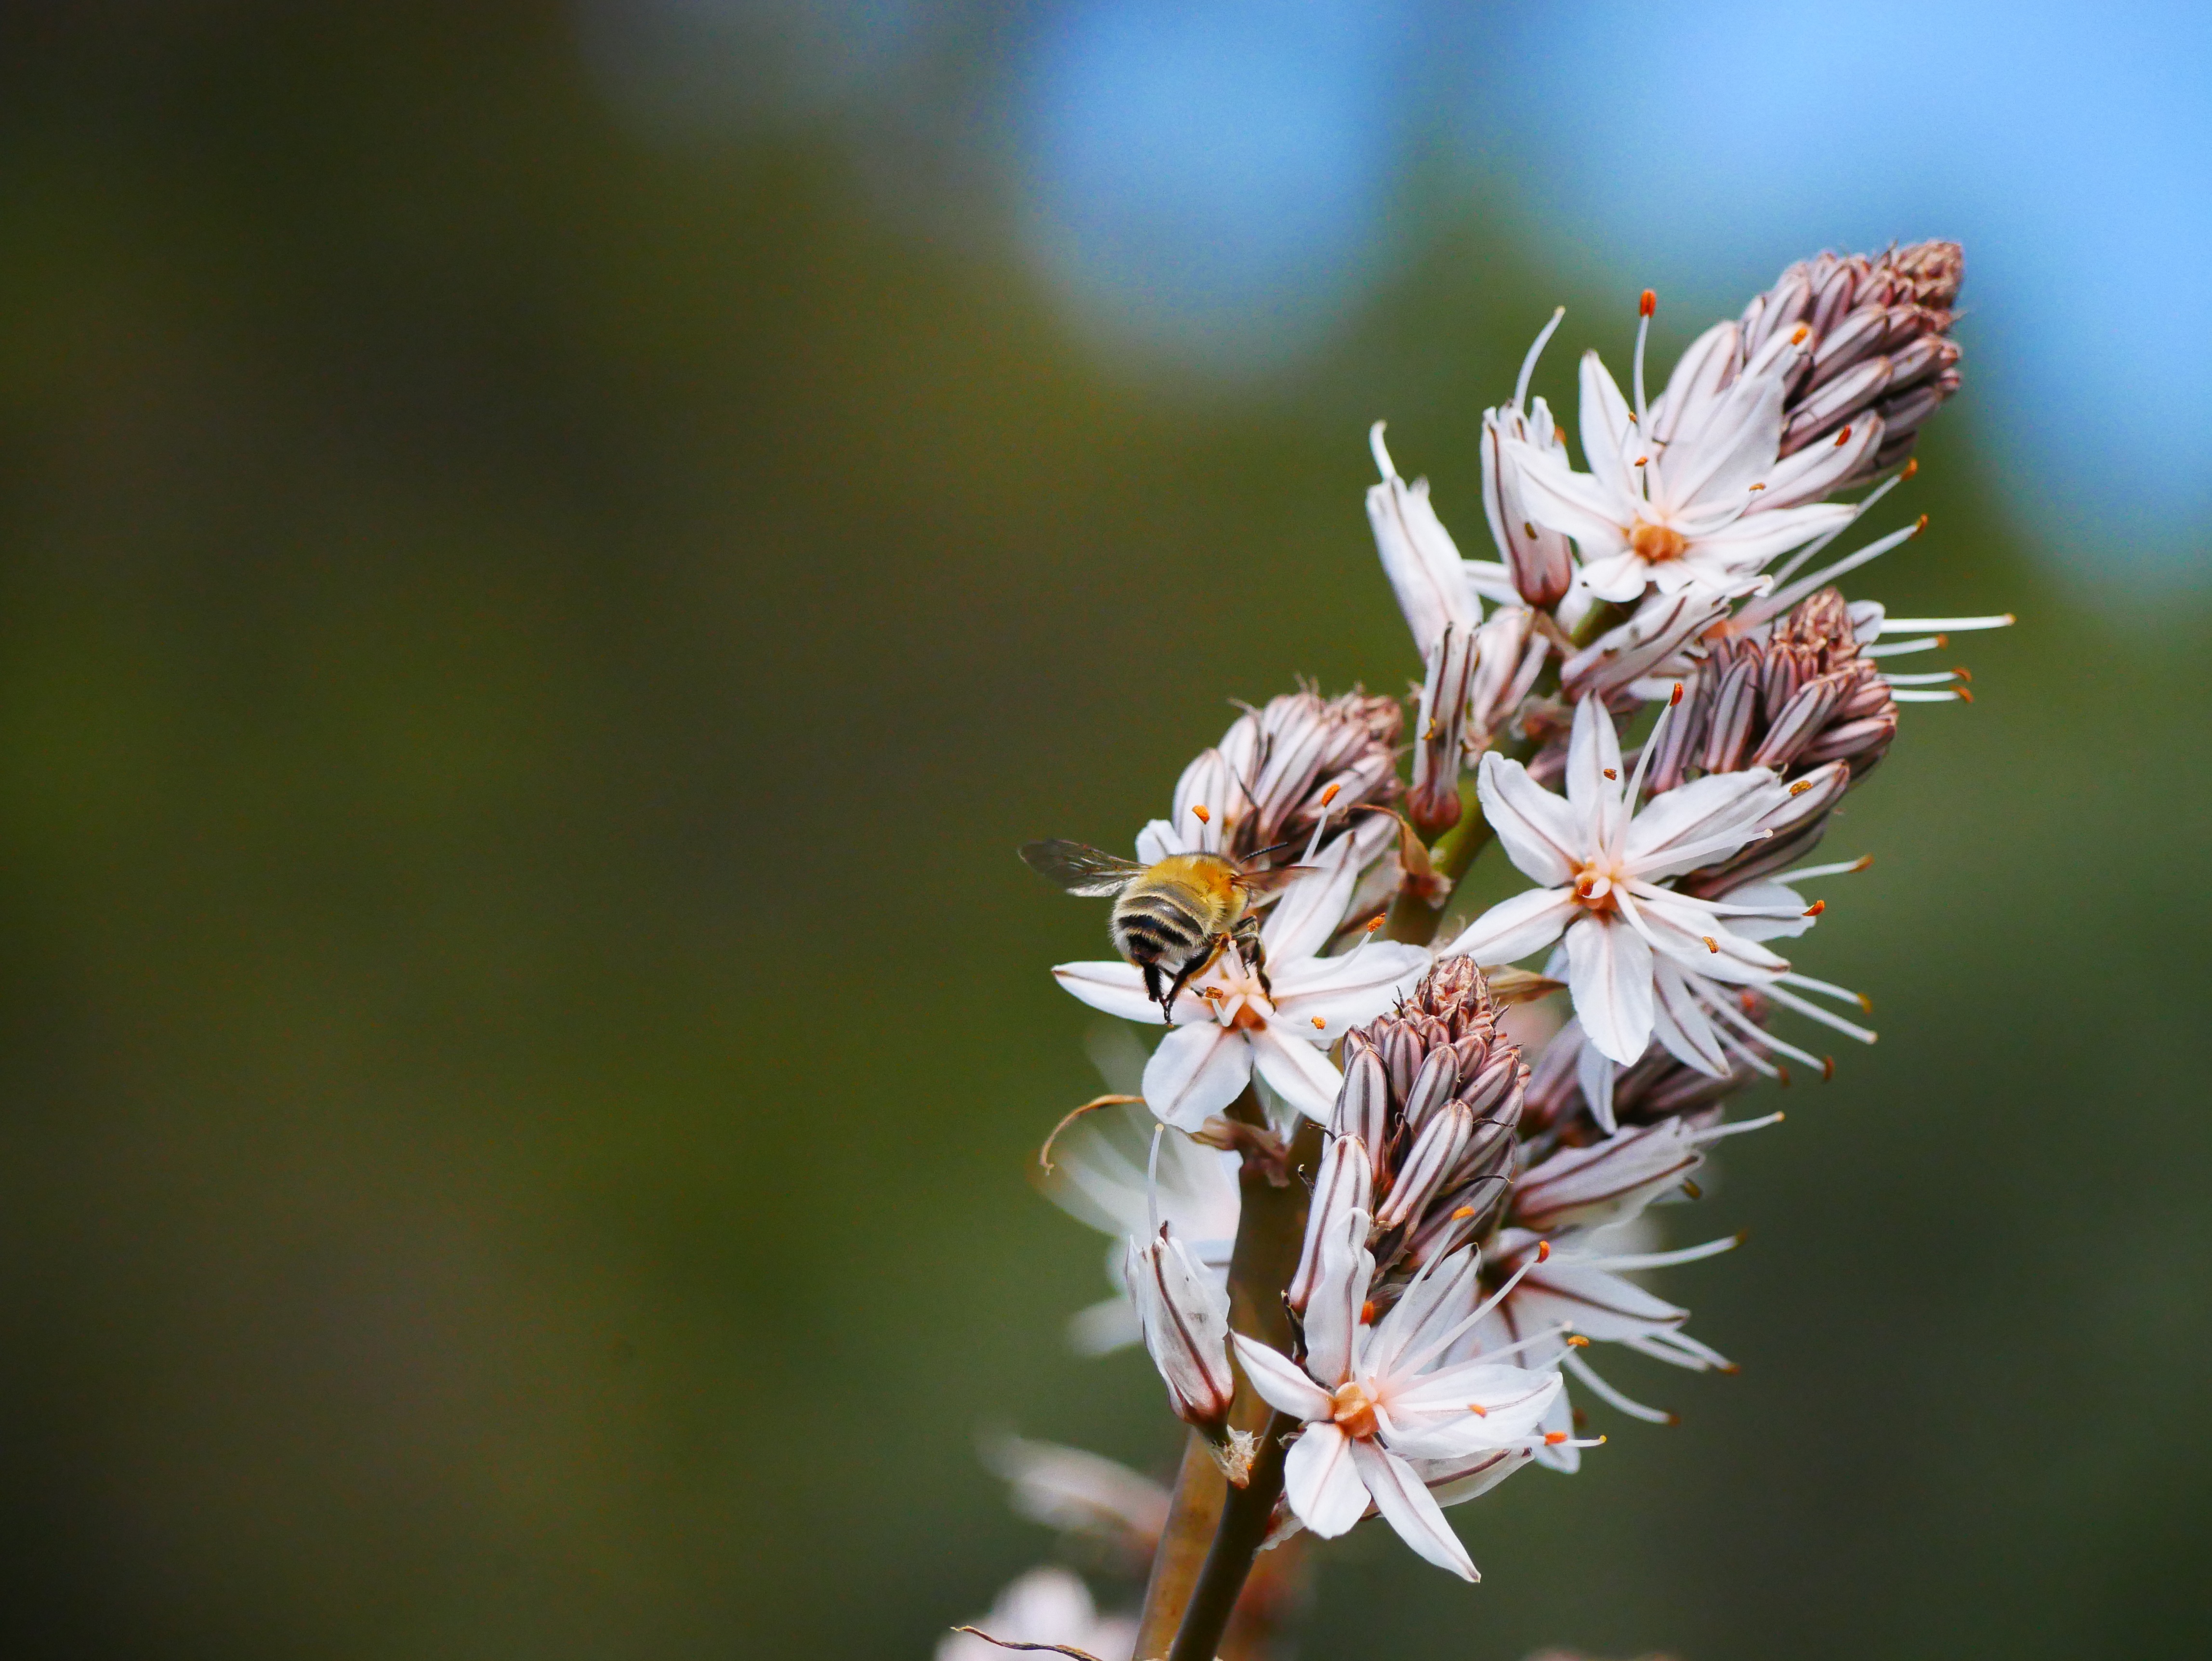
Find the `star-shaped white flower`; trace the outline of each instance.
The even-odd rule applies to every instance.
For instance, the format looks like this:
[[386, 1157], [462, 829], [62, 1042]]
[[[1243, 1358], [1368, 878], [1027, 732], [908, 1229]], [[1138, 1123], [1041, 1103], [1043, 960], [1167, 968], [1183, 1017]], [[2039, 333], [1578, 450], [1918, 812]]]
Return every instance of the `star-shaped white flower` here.
[[1513, 962], [1564, 939], [1568, 984], [1584, 1031], [1599, 1051], [1625, 1066], [1641, 1057], [1655, 1031], [1690, 1065], [1709, 1066], [1701, 1046], [1674, 1044], [1674, 1023], [1659, 1019], [1655, 998], [1664, 966], [1672, 964], [1715, 980], [1741, 983], [1764, 983], [1789, 970], [1785, 960], [1726, 927], [1724, 916], [1769, 916], [1771, 909], [1696, 898], [1662, 885], [1665, 880], [1731, 855], [1761, 834], [1760, 819], [1789, 800], [1790, 791], [1765, 768], [1711, 776], [1658, 795], [1640, 812], [1631, 812], [1644, 773], [1625, 780], [1617, 733], [1601, 702], [1593, 697], [1577, 707], [1570, 746], [1564, 799], [1537, 785], [1522, 764], [1488, 752], [1482, 759], [1477, 787], [1488, 821], [1516, 866], [1543, 886], [1492, 907], [1443, 952], [1486, 963]]
[[[1580, 369], [1579, 427], [1589, 473], [1572, 471], [1561, 450], [1506, 437], [1501, 450], [1516, 472], [1530, 520], [1574, 538], [1582, 558], [1581, 582], [1597, 599], [1633, 601], [1652, 583], [1668, 594], [1695, 584], [1722, 587], [1759, 571], [1769, 561], [1850, 521], [1854, 509], [1845, 505], [1765, 506], [1765, 492], [1777, 467], [1790, 356], [1738, 378], [1712, 401], [1703, 419], [1665, 441], [1632, 408], [1594, 350], [1584, 355]], [[1638, 385], [1641, 384], [1642, 338], [1639, 334]]]
[[1462, 1250], [1412, 1285], [1386, 1316], [1371, 1328], [1359, 1324], [1376, 1266], [1364, 1244], [1370, 1218], [1355, 1210], [1322, 1251], [1321, 1273], [1304, 1314], [1306, 1355], [1303, 1366], [1240, 1334], [1231, 1337], [1253, 1388], [1280, 1411], [1305, 1421], [1285, 1461], [1284, 1496], [1295, 1517], [1316, 1536], [1333, 1537], [1349, 1530], [1372, 1505], [1419, 1555], [1471, 1581], [1480, 1578], [1427, 1484], [1437, 1471], [1412, 1463], [1462, 1460], [1479, 1451], [1524, 1447], [1540, 1439], [1542, 1416], [1560, 1388], [1559, 1376], [1489, 1360], [1439, 1366], [1439, 1357], [1486, 1312], [1475, 1304], [1477, 1254]]
[[[1283, 1100], [1316, 1122], [1328, 1122], [1343, 1079], [1325, 1052], [1352, 1026], [1376, 1016], [1417, 983], [1431, 959], [1423, 947], [1368, 939], [1341, 957], [1318, 956], [1341, 923], [1361, 870], [1395, 830], [1394, 820], [1373, 814], [1316, 857], [1311, 873], [1286, 885], [1261, 931], [1272, 993], [1261, 986], [1258, 975], [1231, 946], [1175, 1001], [1173, 1026], [1144, 1070], [1143, 1096], [1155, 1116], [1179, 1129], [1194, 1131], [1233, 1102], [1256, 1072]], [[1096, 1008], [1134, 1021], [1160, 1024], [1162, 1012], [1146, 993], [1140, 971], [1123, 961], [1062, 964], [1052, 971], [1066, 990]]]

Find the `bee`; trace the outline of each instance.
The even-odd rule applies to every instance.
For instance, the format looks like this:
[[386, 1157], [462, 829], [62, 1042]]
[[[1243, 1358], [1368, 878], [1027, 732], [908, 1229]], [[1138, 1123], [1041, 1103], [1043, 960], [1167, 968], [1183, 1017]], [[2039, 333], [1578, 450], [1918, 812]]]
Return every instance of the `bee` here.
[[1029, 842], [1018, 852], [1031, 868], [1078, 897], [1114, 897], [1109, 934], [1117, 952], [1142, 971], [1146, 992], [1171, 1022], [1174, 998], [1231, 944], [1251, 965], [1264, 991], [1270, 993], [1256, 911], [1285, 882], [1307, 870], [1303, 865], [1254, 871], [1253, 862], [1279, 850], [1267, 848], [1239, 861], [1212, 852], [1174, 855], [1147, 866], [1065, 839]]

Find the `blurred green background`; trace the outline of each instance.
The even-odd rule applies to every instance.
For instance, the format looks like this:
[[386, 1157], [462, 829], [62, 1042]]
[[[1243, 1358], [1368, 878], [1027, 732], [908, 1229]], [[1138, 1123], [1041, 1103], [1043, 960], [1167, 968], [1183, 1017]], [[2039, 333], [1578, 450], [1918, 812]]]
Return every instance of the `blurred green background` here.
[[[1373, 416], [1472, 550], [1481, 543], [1474, 435], [1553, 300], [1611, 354], [1626, 345], [1628, 295], [1528, 259], [1480, 192], [1407, 187], [1402, 260], [1291, 369], [1220, 383], [1132, 376], [1050, 301], [985, 205], [959, 239], [891, 212], [823, 121], [665, 143], [617, 118], [556, 5], [22, 6], [0, 17], [0, 1189], [5, 1653], [31, 1658], [918, 1657], [1052, 1543], [1007, 1513], [974, 1439], [1007, 1425], [1164, 1469], [1177, 1441], [1142, 1359], [1073, 1360], [1060, 1322], [1101, 1293], [1102, 1244], [1029, 1191], [1024, 1164], [1053, 1117], [1097, 1087], [1048, 963], [1103, 952], [1101, 915], [1048, 892], [1011, 855], [1031, 835], [1126, 840], [1231, 712], [1305, 675], [1394, 690], [1415, 669], [1361, 513]], [[1677, 1431], [1626, 1424], [1573, 1481], [1532, 1472], [1458, 1516], [1486, 1581], [1469, 1590], [1364, 1534], [1327, 1552], [1302, 1655], [1519, 1657], [1540, 1643], [1703, 1658], [2147, 1657], [2189, 1651], [2212, 1520], [2203, 1035], [2206, 609], [2055, 587], [1979, 423], [1970, 320], [1967, 394], [1925, 440], [1912, 504], [1936, 528], [1857, 587], [1908, 612], [2016, 609], [2019, 629], [1966, 642], [1978, 703], [1907, 710], [1905, 739], [1827, 846], [1879, 864], [1838, 888], [1807, 967], [1874, 994], [1884, 1039], [1729, 1157], [1688, 1238], [1748, 1226], [1752, 1249], [1667, 1281], [1743, 1375], [1705, 1380], [1620, 1361], [1618, 1382], [1688, 1415]]]

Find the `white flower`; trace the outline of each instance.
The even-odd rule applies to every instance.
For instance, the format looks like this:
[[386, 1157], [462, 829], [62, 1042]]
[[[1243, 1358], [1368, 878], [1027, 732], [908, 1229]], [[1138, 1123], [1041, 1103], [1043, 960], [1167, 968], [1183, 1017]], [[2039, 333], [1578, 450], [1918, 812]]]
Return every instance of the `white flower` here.
[[1077, 1219], [1115, 1238], [1107, 1269], [1118, 1294], [1079, 1311], [1070, 1323], [1070, 1342], [1079, 1353], [1098, 1355], [1137, 1342], [1142, 1335], [1123, 1280], [1124, 1240], [1147, 1232], [1154, 1217], [1169, 1225], [1210, 1281], [1224, 1287], [1242, 1207], [1237, 1177], [1242, 1157], [1181, 1135], [1161, 1139], [1156, 1152], [1146, 1147], [1156, 1122], [1140, 1107], [1108, 1109], [1085, 1117], [1062, 1135], [1054, 1147], [1053, 1171], [1045, 1184], [1048, 1196]]
[[[1102, 1661], [1129, 1661], [1135, 1645], [1136, 1622], [1127, 1618], [1100, 1615], [1085, 1584], [1072, 1573], [1055, 1567], [1039, 1567], [1022, 1576], [1004, 1590], [988, 1614], [972, 1624], [992, 1638], [1018, 1643], [1062, 1645], [1086, 1652]], [[973, 1634], [955, 1632], [939, 1642], [935, 1661], [1005, 1661], [1007, 1650]]]
[[1370, 1503], [1419, 1555], [1471, 1581], [1480, 1578], [1413, 1460], [1466, 1463], [1479, 1452], [1528, 1445], [1559, 1385], [1559, 1375], [1488, 1361], [1438, 1366], [1441, 1356], [1484, 1312], [1475, 1305], [1476, 1254], [1457, 1252], [1409, 1286], [1397, 1304], [1371, 1329], [1359, 1324], [1376, 1266], [1364, 1244], [1370, 1219], [1356, 1211], [1322, 1252], [1322, 1266], [1304, 1317], [1307, 1355], [1303, 1366], [1240, 1334], [1233, 1336], [1237, 1354], [1255, 1390], [1279, 1411], [1306, 1421], [1287, 1455], [1285, 1501], [1304, 1526], [1322, 1538], [1344, 1534], [1364, 1515]]
[[[1580, 369], [1579, 424], [1588, 473], [1573, 472], [1561, 451], [1510, 438], [1501, 441], [1501, 457], [1515, 469], [1530, 520], [1576, 539], [1583, 561], [1582, 582], [1598, 599], [1634, 601], [1650, 582], [1668, 594], [1696, 583], [1721, 587], [1759, 571], [1768, 561], [1850, 520], [1853, 509], [1841, 505], [1765, 506], [1766, 489], [1778, 465], [1788, 376], [1798, 365], [1796, 350], [1747, 373], [1700, 404], [1696, 422], [1681, 422], [1668, 441], [1656, 434], [1650, 411], [1633, 411], [1594, 350], [1584, 355]], [[1644, 336], [1640, 330], [1637, 354], [1639, 407]]]
[[[1518, 1349], [1528, 1366], [1559, 1366], [1614, 1408], [1646, 1421], [1670, 1422], [1674, 1415], [1633, 1401], [1600, 1376], [1586, 1358], [1589, 1342], [1615, 1342], [1691, 1370], [1734, 1370], [1725, 1358], [1681, 1330], [1689, 1314], [1623, 1277], [1626, 1273], [1691, 1262], [1734, 1248], [1740, 1236], [1672, 1251], [1647, 1250], [1644, 1213], [1655, 1201], [1683, 1189], [1713, 1141], [1777, 1123], [1779, 1114], [1725, 1125], [1703, 1115], [1623, 1131], [1592, 1147], [1559, 1149], [1522, 1175], [1514, 1186], [1507, 1224], [1490, 1248], [1487, 1268], [1504, 1282], [1472, 1330], [1447, 1353], [1453, 1362]], [[1534, 1457], [1563, 1472], [1578, 1469], [1579, 1448], [1567, 1435], [1573, 1413], [1564, 1389], [1548, 1408]]]
[[1519, 457], [1528, 451], [1553, 459], [1562, 468], [1568, 466], [1561, 435], [1546, 402], [1539, 397], [1522, 412], [1536, 361], [1565, 313], [1560, 307], [1541, 331], [1525, 357], [1510, 405], [1484, 411], [1482, 458], [1485, 511], [1491, 531], [1517, 594], [1533, 607], [1553, 606], [1566, 593], [1574, 575], [1572, 557], [1565, 535], [1535, 524], [1523, 499]]
[[[1426, 970], [1430, 953], [1419, 946], [1370, 939], [1340, 958], [1318, 957], [1343, 918], [1362, 867], [1389, 845], [1395, 824], [1385, 815], [1371, 814], [1315, 858], [1311, 873], [1285, 887], [1261, 932], [1272, 994], [1232, 946], [1188, 985], [1174, 1005], [1175, 1025], [1146, 1066], [1142, 1092], [1151, 1110], [1167, 1124], [1194, 1132], [1237, 1099], [1255, 1071], [1284, 1101], [1316, 1121], [1328, 1121], [1342, 1078], [1325, 1052], [1353, 1025], [1375, 1017], [1412, 988]], [[1073, 995], [1105, 1013], [1158, 1025], [1163, 1018], [1134, 966], [1119, 961], [1059, 964], [1052, 972]]]
[[[1617, 734], [1599, 699], [1588, 698], [1577, 707], [1570, 746], [1564, 800], [1535, 783], [1521, 764], [1490, 753], [1483, 757], [1477, 786], [1489, 822], [1516, 867], [1544, 885], [1491, 908], [1443, 952], [1486, 963], [1511, 962], [1564, 939], [1568, 982], [1577, 1016], [1595, 1048], [1624, 1065], [1640, 1058], [1656, 1028], [1664, 1040], [1672, 1028], [1656, 1016], [1656, 994], [1664, 964], [1735, 983], [1765, 982], [1788, 970], [1787, 962], [1723, 924], [1723, 916], [1768, 914], [1767, 909], [1692, 897], [1661, 885], [1663, 881], [1731, 855], [1760, 834], [1760, 819], [1788, 801], [1790, 792], [1765, 768], [1709, 776], [1662, 794], [1631, 816], [1643, 772], [1625, 782]], [[1705, 1065], [1699, 1054], [1676, 1050], [1691, 1065]]]
[[1383, 442], [1384, 423], [1377, 421], [1370, 429], [1370, 448], [1383, 481], [1368, 490], [1367, 509], [1380, 558], [1414, 639], [1417, 651], [1426, 660], [1448, 628], [1468, 635], [1481, 623], [1481, 606], [1458, 550], [1430, 502], [1428, 482], [1423, 478], [1408, 486], [1399, 475]]
[[1080, 1535], [1127, 1548], [1131, 1555], [1149, 1558], [1167, 1524], [1171, 1501], [1170, 1491], [1152, 1479], [1102, 1456], [1062, 1445], [1003, 1435], [986, 1441], [982, 1454], [987, 1465], [1008, 1483], [1011, 1506], [1018, 1515], [1066, 1534]]

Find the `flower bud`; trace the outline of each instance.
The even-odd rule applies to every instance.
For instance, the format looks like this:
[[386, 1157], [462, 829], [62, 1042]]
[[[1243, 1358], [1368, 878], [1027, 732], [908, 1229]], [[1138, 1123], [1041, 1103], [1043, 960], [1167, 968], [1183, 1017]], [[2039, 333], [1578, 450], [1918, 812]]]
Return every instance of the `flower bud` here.
[[1457, 824], [1462, 812], [1457, 783], [1464, 757], [1471, 683], [1476, 663], [1478, 631], [1449, 624], [1427, 654], [1426, 672], [1417, 717], [1413, 784], [1407, 798], [1407, 814], [1419, 831], [1431, 838]]
[[1358, 1033], [1347, 1037], [1344, 1060], [1344, 1080], [1329, 1128], [1335, 1137], [1357, 1139], [1370, 1148], [1379, 1147], [1387, 1130], [1389, 1100], [1389, 1078], [1381, 1058]]
[[1453, 1172], [1474, 1130], [1474, 1116], [1463, 1102], [1451, 1101], [1431, 1116], [1400, 1163], [1391, 1189], [1375, 1213], [1376, 1226], [1388, 1231], [1413, 1220]]
[[1519, 466], [1506, 440], [1522, 441], [1540, 453], [1562, 449], [1557, 426], [1543, 400], [1539, 398], [1526, 416], [1512, 406], [1484, 411], [1482, 459], [1484, 507], [1491, 532], [1520, 597], [1532, 607], [1548, 608], [1566, 594], [1574, 572], [1566, 535], [1537, 525], [1523, 498]]
[[1125, 1252], [1125, 1277], [1146, 1347], [1165, 1383], [1175, 1412], [1186, 1421], [1213, 1433], [1223, 1431], [1236, 1388], [1228, 1355], [1229, 1301], [1224, 1287], [1212, 1284], [1165, 1224], [1153, 1240], [1132, 1236]]
[[1303, 1315], [1311, 1295], [1326, 1243], [1346, 1232], [1352, 1212], [1372, 1213], [1374, 1175], [1365, 1144], [1357, 1137], [1339, 1135], [1330, 1137], [1317, 1169], [1299, 1262], [1285, 1294], [1289, 1307]]
[[1780, 362], [1792, 350], [1797, 357], [1785, 406], [1781, 455], [1787, 456], [1848, 425], [1862, 435], [1878, 423], [1880, 434], [1843, 486], [1893, 465], [1909, 453], [1919, 426], [1959, 387], [1959, 347], [1948, 337], [1964, 265], [1956, 243], [1930, 241], [1871, 256], [1826, 254], [1790, 268], [1768, 292], [1753, 299], [1742, 317], [1740, 350], [1751, 365]]

